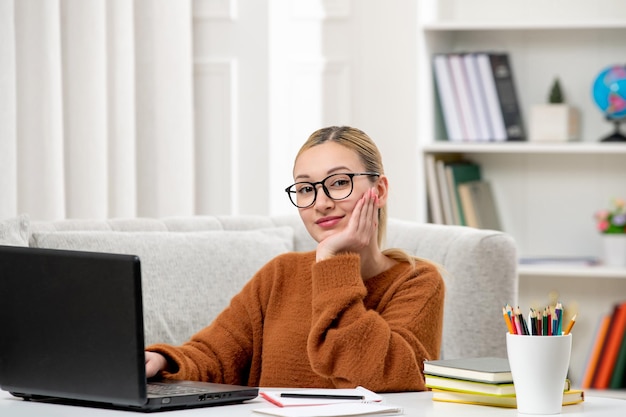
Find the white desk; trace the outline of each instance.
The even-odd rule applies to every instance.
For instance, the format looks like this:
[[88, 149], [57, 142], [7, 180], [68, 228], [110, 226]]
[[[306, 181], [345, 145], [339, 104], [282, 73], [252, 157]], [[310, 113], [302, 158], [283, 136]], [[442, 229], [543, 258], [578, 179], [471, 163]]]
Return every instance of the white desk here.
[[[424, 417], [453, 417], [457, 416], [470, 417], [496, 417], [518, 416], [517, 409], [512, 409], [438, 402], [433, 402], [429, 392], [413, 392], [409, 393], [384, 394], [386, 402], [404, 407], [405, 416]], [[0, 417], [83, 417], [87, 415], [91, 417], [130, 416], [140, 416], [146, 414], [134, 412], [129, 412], [64, 405], [30, 402], [15, 398], [5, 391], [0, 391]], [[569, 417], [626, 417], [626, 400], [598, 397], [587, 397], [584, 403], [563, 407], [562, 415]], [[244, 404], [231, 405], [165, 412], [151, 415], [160, 415], [164, 417], [191, 416], [218, 417], [240, 417], [261, 416], [260, 414], [252, 413], [252, 409], [271, 406], [260, 398]]]

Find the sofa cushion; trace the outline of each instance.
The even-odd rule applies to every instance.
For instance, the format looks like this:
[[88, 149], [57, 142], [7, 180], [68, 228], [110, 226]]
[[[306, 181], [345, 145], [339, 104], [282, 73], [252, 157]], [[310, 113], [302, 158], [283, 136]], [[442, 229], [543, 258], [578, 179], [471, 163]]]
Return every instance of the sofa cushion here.
[[29, 227], [29, 216], [24, 214], [17, 217], [0, 221], [0, 245], [19, 246], [28, 246], [28, 237], [30, 232]]
[[180, 344], [206, 325], [227, 306], [230, 300], [244, 285], [262, 265], [278, 254], [293, 250], [293, 230], [287, 226], [278, 228], [243, 231], [157, 232], [79, 231], [36, 232], [31, 235], [31, 246], [44, 248], [81, 250], [138, 255], [141, 261], [146, 344], [160, 342]]

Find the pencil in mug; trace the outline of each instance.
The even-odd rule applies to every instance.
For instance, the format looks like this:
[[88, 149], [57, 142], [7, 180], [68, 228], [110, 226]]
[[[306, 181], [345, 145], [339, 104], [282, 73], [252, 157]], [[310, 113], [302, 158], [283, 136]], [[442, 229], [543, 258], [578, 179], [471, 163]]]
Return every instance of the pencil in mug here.
[[567, 335], [570, 333], [574, 325], [576, 320], [577, 314], [574, 314], [574, 315], [567, 326], [565, 331], [564, 334]]
[[561, 335], [562, 333], [563, 310], [563, 308], [561, 302], [557, 302], [556, 306], [555, 311], [557, 318], [555, 331], [553, 333], [557, 335]]
[[507, 312], [507, 308], [503, 306], [502, 310], [505, 323], [510, 334], [516, 334], [516, 333], [515, 329], [511, 320], [510, 314]]
[[519, 307], [519, 306], [515, 309], [515, 313], [519, 320], [521, 328], [521, 330], [520, 334], [525, 335], [530, 335], [526, 321]]
[[538, 313], [531, 308], [529, 315], [530, 331], [522, 314], [519, 308], [514, 309], [508, 304], [502, 308], [502, 312], [505, 323], [510, 334], [547, 336], [556, 335], [569, 335], [576, 321], [577, 313], [572, 317], [564, 331], [562, 330], [563, 314], [563, 308], [561, 303], [557, 303], [554, 309], [549, 306], [544, 309], [543, 313]]

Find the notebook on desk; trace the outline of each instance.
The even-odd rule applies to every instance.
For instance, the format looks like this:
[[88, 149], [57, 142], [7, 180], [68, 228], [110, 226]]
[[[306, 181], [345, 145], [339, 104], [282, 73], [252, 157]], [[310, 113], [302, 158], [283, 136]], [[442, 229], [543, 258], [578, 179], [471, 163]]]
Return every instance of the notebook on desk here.
[[59, 401], [87, 402], [91, 405], [147, 411], [242, 402], [257, 397], [258, 389], [244, 386], [183, 381], [163, 381], [146, 383], [145, 371], [143, 318], [140, 259], [136, 256], [90, 252], [0, 246], [0, 388], [18, 397]]

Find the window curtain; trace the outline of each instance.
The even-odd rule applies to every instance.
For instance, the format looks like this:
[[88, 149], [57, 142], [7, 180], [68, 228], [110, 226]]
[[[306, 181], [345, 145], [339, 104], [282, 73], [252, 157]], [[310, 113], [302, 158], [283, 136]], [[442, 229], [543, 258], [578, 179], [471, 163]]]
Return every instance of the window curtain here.
[[92, 218], [186, 215], [195, 214], [194, 154], [192, 18], [191, 0], [0, 0], [0, 169], [0, 219], [27, 212], [32, 219]]

